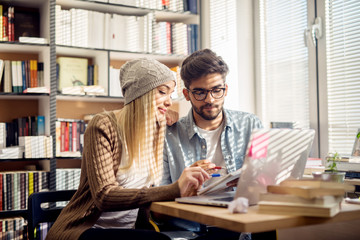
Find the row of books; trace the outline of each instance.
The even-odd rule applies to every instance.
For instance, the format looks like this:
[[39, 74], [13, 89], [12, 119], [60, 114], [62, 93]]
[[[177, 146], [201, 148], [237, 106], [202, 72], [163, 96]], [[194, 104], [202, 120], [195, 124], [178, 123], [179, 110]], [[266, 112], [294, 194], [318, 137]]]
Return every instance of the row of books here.
[[3, 240], [14, 240], [27, 239], [27, 222], [24, 218], [20, 217], [14, 217], [16, 218], [12, 218], [0, 219], [0, 239]]
[[3, 41], [13, 41], [15, 40], [14, 33], [15, 29], [14, 24], [14, 7], [8, 7], [6, 11], [6, 8], [2, 5], [0, 5], [0, 19], [1, 17], [0, 26], [0, 40]]
[[323, 217], [332, 217], [339, 213], [344, 196], [346, 192], [352, 192], [355, 190], [355, 186], [337, 182], [310, 180], [286, 180], [277, 185], [271, 185], [267, 186], [267, 193], [260, 194], [258, 204], [260, 213], [277, 214], [282, 214], [302, 216]]
[[19, 146], [19, 137], [26, 136], [41, 136], [45, 135], [45, 117], [41, 115], [37, 116], [32, 116], [22, 117], [14, 119], [10, 122], [0, 122], [0, 149], [3, 148], [13, 146]]
[[0, 159], [20, 159], [24, 158], [24, 147], [16, 146], [11, 146], [13, 147], [1, 148], [0, 149]]
[[22, 136], [24, 137], [19, 137], [19, 146], [24, 148], [24, 158], [51, 158], [53, 157], [52, 136]]
[[126, 16], [116, 14], [112, 14], [73, 8], [69, 10], [65, 9], [61, 9], [61, 5], [56, 5], [56, 44], [71, 46], [96, 48], [103, 49], [123, 50], [139, 52], [151, 52], [152, 26], [154, 20], [153, 13], [150, 13], [144, 16]]
[[9, 210], [16, 210], [27, 209], [27, 201], [29, 196], [34, 192], [47, 191], [49, 190], [49, 172], [43, 171], [16, 171], [12, 172], [0, 172], [0, 195], [1, 193], [0, 202], [0, 211]]
[[[65, 169], [56, 169], [56, 190], [75, 190], [78, 188], [80, 181], [81, 168], [67, 168]], [[61, 201], [63, 202], [58, 202], [57, 201], [56, 206], [66, 206], [66, 205], [68, 201]]]
[[84, 120], [66, 119], [58, 119], [55, 124], [56, 128], [56, 157], [81, 157], [83, 147], [84, 143], [84, 135], [85, 129], [87, 125]]
[[[145, 8], [161, 10], [165, 9], [168, 10], [178, 12], [185, 12], [189, 11], [192, 13], [197, 14], [197, 0], [109, 0], [109, 3], [117, 4], [122, 5], [138, 7]], [[107, 0], [102, 0], [105, 1]]]
[[158, 22], [154, 23], [153, 40], [153, 52], [157, 53], [166, 54], [170, 54], [187, 55], [199, 49], [198, 26], [197, 24], [171, 23], [169, 22]]
[[132, 16], [104, 13], [80, 9], [61, 9], [61, 5], [56, 5], [56, 43], [61, 45], [107, 49], [137, 52], [161, 53], [170, 54], [170, 53], [188, 55], [199, 48], [198, 25], [194, 24], [189, 25], [182, 23], [156, 22], [152, 12], [142, 16]]
[[0, 59], [0, 92], [6, 92], [22, 93], [28, 88], [44, 87], [44, 66], [43, 62], [39, 62], [36, 60], [14, 61]]

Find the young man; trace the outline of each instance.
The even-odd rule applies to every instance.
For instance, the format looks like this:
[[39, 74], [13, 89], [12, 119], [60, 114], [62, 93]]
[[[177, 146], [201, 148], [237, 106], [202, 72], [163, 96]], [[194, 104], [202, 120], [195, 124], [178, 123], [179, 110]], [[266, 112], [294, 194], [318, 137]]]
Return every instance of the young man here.
[[[187, 116], [184, 117], [171, 126], [167, 126], [167, 131], [165, 136], [164, 153], [164, 172], [162, 184], [169, 184], [176, 181], [180, 176], [185, 167], [192, 166], [200, 166], [209, 173], [216, 172], [222, 174], [226, 174], [237, 170], [242, 167], [245, 156], [248, 143], [251, 133], [254, 128], [262, 128], [262, 124], [258, 117], [253, 114], [244, 112], [229, 110], [223, 108], [225, 98], [227, 94], [228, 88], [226, 81], [226, 76], [228, 72], [228, 67], [224, 60], [209, 49], [203, 49], [195, 52], [185, 59], [182, 64], [180, 73], [185, 85], [183, 93], [187, 101], [191, 102], [192, 107]], [[203, 226], [196, 223], [178, 219], [168, 219], [168, 223], [181, 228], [201, 233], [199, 239], [214, 239], [218, 237], [221, 239], [239, 239], [239, 234], [228, 231], [215, 228], [209, 228], [205, 229], [206, 235], [201, 234], [205, 232]], [[240, 239], [251, 239], [250, 235], [242, 234]], [[237, 180], [234, 180], [228, 187], [236, 186]], [[219, 170], [215, 170], [215, 166], [222, 168]], [[207, 180], [208, 185], [212, 180]]]
[[228, 72], [228, 67], [222, 58], [209, 49], [204, 49], [195, 52], [184, 60], [181, 67], [181, 77], [184, 81], [185, 89], [183, 89], [183, 93], [187, 101], [191, 102], [192, 107], [188, 115], [182, 118], [177, 122], [167, 128], [164, 150], [164, 173], [162, 184], [168, 184], [176, 181], [180, 176], [185, 167], [192, 166], [200, 166], [212, 173], [215, 166], [221, 167], [218, 173], [223, 174], [230, 173], [242, 167], [246, 152], [247, 146], [251, 133], [254, 128], [262, 128], [262, 124], [258, 117], [253, 114], [244, 112], [229, 110], [223, 108], [225, 98], [227, 94], [228, 88], [226, 81], [226, 76]]

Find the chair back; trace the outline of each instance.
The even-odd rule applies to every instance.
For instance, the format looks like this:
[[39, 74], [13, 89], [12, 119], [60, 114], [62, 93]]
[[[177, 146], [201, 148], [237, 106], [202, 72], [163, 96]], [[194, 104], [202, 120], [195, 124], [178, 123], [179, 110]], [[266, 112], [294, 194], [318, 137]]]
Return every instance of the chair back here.
[[[39, 192], [33, 193], [29, 196], [28, 201], [28, 239], [34, 239], [34, 232], [36, 228], [39, 223], [51, 222], [55, 222], [63, 207], [56, 207], [55, 204], [57, 202], [70, 200], [76, 191], [77, 190], [62, 190], [58, 191], [53, 191]], [[41, 205], [43, 203], [49, 203], [50, 208], [42, 208]]]

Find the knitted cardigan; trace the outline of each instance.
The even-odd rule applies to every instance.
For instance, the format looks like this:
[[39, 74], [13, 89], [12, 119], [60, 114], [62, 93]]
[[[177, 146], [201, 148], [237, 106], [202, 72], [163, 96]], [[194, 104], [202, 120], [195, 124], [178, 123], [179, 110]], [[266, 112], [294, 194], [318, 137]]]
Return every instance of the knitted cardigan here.
[[[115, 128], [110, 116], [115, 119], [115, 115], [112, 111], [111, 114], [98, 114], [90, 121], [85, 132], [83, 157], [81, 165], [81, 172], [80, 183], [78, 189], [66, 207], [64, 208], [56, 221], [49, 231], [46, 237], [47, 240], [57, 239], [78, 239], [83, 232], [93, 226], [103, 211], [119, 211], [149, 206], [152, 201], [161, 201], [172, 200], [180, 196], [180, 190], [177, 182], [165, 186], [136, 189], [126, 189], [119, 185], [116, 179], [116, 175], [121, 159], [121, 144]], [[85, 154], [90, 152], [92, 154]]]

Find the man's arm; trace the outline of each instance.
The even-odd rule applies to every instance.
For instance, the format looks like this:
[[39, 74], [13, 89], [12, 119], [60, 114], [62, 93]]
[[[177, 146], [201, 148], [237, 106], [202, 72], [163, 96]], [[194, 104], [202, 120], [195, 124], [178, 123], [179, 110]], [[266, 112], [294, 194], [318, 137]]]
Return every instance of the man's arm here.
[[169, 160], [168, 162], [167, 146], [166, 148], [167, 143], [165, 139], [163, 154], [163, 175], [161, 183], [161, 185], [165, 185], [170, 184], [172, 183], [170, 173]]

